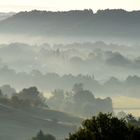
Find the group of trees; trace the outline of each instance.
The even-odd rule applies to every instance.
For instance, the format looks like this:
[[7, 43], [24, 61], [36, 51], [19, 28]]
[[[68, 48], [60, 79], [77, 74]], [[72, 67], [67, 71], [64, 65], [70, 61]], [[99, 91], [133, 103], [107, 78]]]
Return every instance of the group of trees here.
[[[46, 100], [42, 93], [35, 87], [24, 88], [24, 89], [17, 93], [16, 94], [16, 90], [15, 90], [8, 85], [2, 86], [2, 89], [0, 91], [0, 103], [7, 105], [9, 105], [17, 108], [32, 107], [48, 107], [46, 103]], [[14, 92], [10, 95], [12, 96], [8, 96], [9, 94], [7, 96], [6, 92], [7, 90], [12, 91]]]
[[11, 98], [13, 99], [17, 99], [18, 102], [18, 100], [22, 101], [26, 101], [25, 104], [26, 106], [26, 104], [30, 106], [45, 106], [46, 104], [45, 103], [45, 99], [42, 93], [40, 93], [36, 87], [32, 87], [28, 88], [25, 88], [17, 94], [16, 94]]
[[54, 95], [48, 99], [47, 102], [50, 108], [56, 109], [57, 110], [61, 110], [66, 112], [73, 113], [80, 116], [89, 117], [93, 115], [97, 114], [100, 112], [105, 112], [103, 113], [109, 112], [113, 112], [112, 103], [112, 102], [111, 98], [108, 97], [104, 99], [96, 98], [94, 97], [93, 93], [89, 90], [85, 90], [82, 83], [79, 83], [74, 85], [72, 91], [70, 92], [66, 92], [63, 90], [58, 89], [51, 93]]
[[[85, 90], [82, 83], [80, 83], [74, 85], [72, 90], [70, 91], [65, 91], [62, 89], [57, 89], [52, 92], [52, 96], [49, 98], [48, 99], [44, 97], [42, 93], [35, 87], [33, 87], [25, 88], [18, 92], [16, 92], [16, 90], [8, 85], [5, 85], [1, 87], [0, 98], [0, 103], [18, 108], [35, 107], [44, 107], [48, 108], [48, 106], [52, 109], [53, 109], [70, 113], [80, 116], [89, 117], [93, 115], [97, 114], [100, 112], [105, 112], [103, 113], [109, 112], [113, 112], [112, 102], [111, 98], [108, 97], [104, 99], [96, 98], [95, 98], [93, 93], [89, 90]], [[10, 94], [11, 92], [11, 96]]]
[[[123, 81], [122, 81], [115, 77], [111, 77], [107, 80], [101, 84], [100, 82], [96, 80], [94, 76], [83, 75], [79, 74], [80, 75], [75, 76], [71, 74], [61, 76], [55, 73], [49, 73], [43, 74], [39, 71], [38, 70], [34, 70], [30, 73], [21, 72], [17, 73], [16, 72], [16, 71], [7, 67], [4, 67], [0, 68], [0, 75], [1, 79], [0, 80], [0, 84], [6, 83], [12, 85], [14, 85], [15, 88], [19, 88], [30, 87], [30, 85], [34, 85], [36, 86], [43, 91], [49, 90], [60, 89], [68, 90], [70, 91], [72, 87], [75, 83], [83, 83], [86, 88], [92, 91], [94, 91], [99, 95], [108, 95], [106, 96], [114, 95], [118, 95], [118, 93], [122, 95], [128, 96], [132, 96], [132, 92], [133, 94], [133, 96], [139, 96], [139, 92], [140, 88], [139, 86], [140, 82], [140, 77], [135, 75], [133, 76], [129, 76]], [[3, 87], [3, 90], [5, 90], [5, 87]], [[9, 93], [10, 92], [6, 91], [4, 92], [8, 92]]]
[[[112, 94], [132, 95], [132, 91], [137, 97], [139, 94], [139, 90], [140, 76], [127, 76], [130, 75], [139, 75], [140, 61], [140, 57], [137, 53], [139, 49], [139, 45], [134, 45], [130, 47], [126, 45], [108, 44], [101, 41], [92, 43], [90, 42], [81, 43], [61, 44], [52, 44], [54, 45], [47, 44], [35, 45], [21, 44], [23, 43], [0, 44], [0, 84], [8, 84], [12, 85], [16, 88], [20, 88], [28, 87], [33, 85], [36, 86], [43, 91], [48, 90], [61, 89], [70, 90], [74, 83], [78, 83], [80, 82], [84, 83], [85, 87], [90, 90], [96, 92], [97, 94], [110, 96]], [[110, 73], [109, 76], [115, 75], [115, 77], [108, 78], [107, 73]], [[102, 79], [98, 81], [94, 78], [93, 73], [98, 79]], [[128, 51], [128, 53], [132, 52], [132, 58], [130, 55], [126, 55]], [[19, 54], [19, 58], [18, 60], [16, 54]], [[119, 79], [126, 79], [121, 82]], [[121, 69], [120, 73], [116, 72]], [[106, 78], [110, 79], [104, 81], [103, 79], [108, 79]], [[127, 47], [127, 52], [125, 51]], [[105, 82], [100, 82], [102, 80]], [[55, 68], [58, 67], [58, 69]]]
[[136, 126], [137, 125], [132, 125], [131, 122], [127, 121], [124, 119], [118, 119], [118, 118], [113, 116], [110, 114], [104, 114], [100, 113], [98, 116], [94, 116], [90, 119], [85, 120], [80, 128], [76, 133], [72, 134], [70, 134], [69, 138], [65, 140], [139, 140], [140, 136], [140, 127]]

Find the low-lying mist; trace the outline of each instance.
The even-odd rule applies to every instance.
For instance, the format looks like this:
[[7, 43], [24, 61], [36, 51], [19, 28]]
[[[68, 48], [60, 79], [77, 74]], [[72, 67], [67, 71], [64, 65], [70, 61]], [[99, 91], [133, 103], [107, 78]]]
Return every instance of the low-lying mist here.
[[[88, 89], [92, 91], [94, 95], [101, 97], [110, 97], [114, 98], [113, 102], [115, 102], [115, 107], [120, 107], [119, 102], [117, 106], [114, 96], [136, 97], [139, 97], [139, 92], [140, 74], [139, 70], [140, 66], [139, 44], [127, 45], [123, 45], [112, 43], [106, 43], [102, 41], [96, 41], [98, 42], [68, 43], [59, 43], [51, 44], [47, 43], [37, 44], [17, 43], [1, 44], [0, 47], [0, 73], [1, 77], [0, 82], [1, 85], [6, 84], [10, 84], [18, 90], [22, 90], [20, 89], [31, 86], [36, 86], [45, 93], [49, 93], [57, 89], [61, 89], [66, 91], [70, 91], [72, 87], [75, 83], [83, 83], [86, 89]], [[137, 105], [134, 107], [138, 107]], [[129, 101], [128, 104], [129, 107]]]

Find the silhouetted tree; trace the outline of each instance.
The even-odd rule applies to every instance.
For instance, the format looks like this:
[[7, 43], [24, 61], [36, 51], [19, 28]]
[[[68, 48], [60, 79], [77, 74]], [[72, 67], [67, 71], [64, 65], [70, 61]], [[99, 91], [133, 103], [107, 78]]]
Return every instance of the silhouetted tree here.
[[54, 136], [50, 134], [46, 134], [46, 136], [43, 132], [43, 131], [40, 130], [37, 134], [37, 136], [32, 138], [32, 140], [55, 140], [55, 137]]
[[26, 107], [46, 107], [48, 108], [47, 104], [45, 102], [46, 100], [42, 93], [40, 93], [36, 87], [31, 87], [29, 88], [25, 88], [21, 91], [20, 92], [13, 95], [10, 100], [11, 105], [15, 107], [21, 107], [19, 108]]
[[84, 121], [81, 128], [74, 134], [70, 134], [69, 138], [65, 140], [139, 140], [140, 136], [140, 128], [130, 125], [129, 126], [125, 119], [119, 119], [116, 117], [114, 117], [110, 114], [103, 114], [101, 113], [97, 116], [92, 117], [92, 119], [88, 119]]
[[40, 93], [36, 87], [29, 87], [31, 88], [26, 88], [22, 90], [18, 95], [17, 93], [18, 98], [25, 101], [25, 100], [31, 102], [29, 103], [33, 106], [45, 106], [45, 99], [41, 93]]

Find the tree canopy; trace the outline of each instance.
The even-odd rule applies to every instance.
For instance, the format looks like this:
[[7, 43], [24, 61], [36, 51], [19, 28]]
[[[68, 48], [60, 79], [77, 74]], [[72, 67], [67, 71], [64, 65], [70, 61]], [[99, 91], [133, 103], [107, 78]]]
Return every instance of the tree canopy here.
[[90, 119], [85, 120], [82, 124], [82, 125], [79, 130], [75, 133], [74, 134], [70, 134], [69, 138], [65, 140], [139, 140], [140, 136], [140, 128], [136, 126], [134, 126], [130, 124], [124, 119], [119, 119], [116, 117], [112, 116], [112, 114], [107, 114], [99, 113], [99, 115], [98, 116], [94, 116]]

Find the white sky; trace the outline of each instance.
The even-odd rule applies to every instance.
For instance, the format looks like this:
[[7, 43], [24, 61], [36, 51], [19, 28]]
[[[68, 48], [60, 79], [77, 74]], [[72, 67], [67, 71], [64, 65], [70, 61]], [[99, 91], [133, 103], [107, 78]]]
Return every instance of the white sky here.
[[94, 10], [92, 11], [95, 11], [99, 9], [108, 9], [106, 8], [112, 9], [116, 9], [121, 8], [129, 11], [132, 10], [140, 10], [140, 0], [0, 0], [0, 11], [8, 12], [11, 11], [21, 11], [37, 9], [44, 10], [51, 10], [55, 11], [59, 10], [84, 9], [88, 9], [90, 8]]

